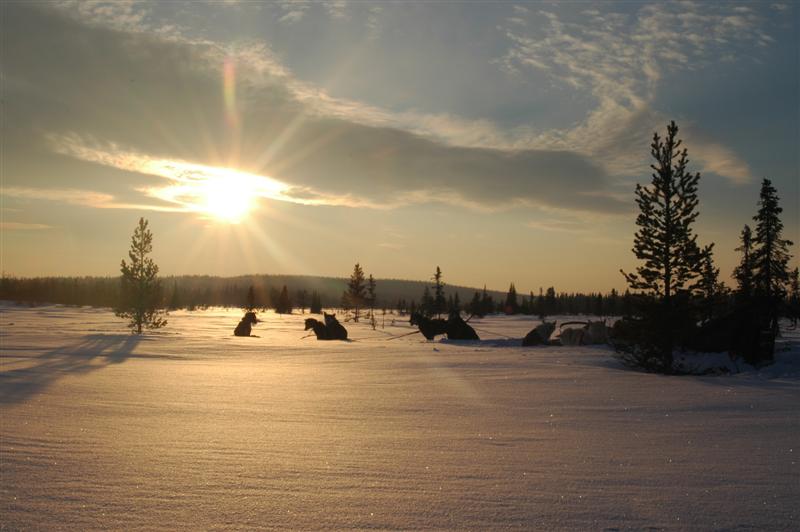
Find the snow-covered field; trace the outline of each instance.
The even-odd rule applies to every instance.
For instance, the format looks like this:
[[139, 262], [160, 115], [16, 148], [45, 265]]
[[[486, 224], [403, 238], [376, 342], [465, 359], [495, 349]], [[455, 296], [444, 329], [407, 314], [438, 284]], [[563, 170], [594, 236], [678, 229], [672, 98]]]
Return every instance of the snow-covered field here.
[[620, 367], [606, 347], [518, 347], [519, 342], [488, 335], [487, 330], [519, 339], [535, 324], [528, 318], [497, 317], [471, 321], [484, 340], [477, 342], [426, 342], [419, 334], [387, 341], [387, 337], [410, 331], [405, 321], [373, 332], [364, 325], [346, 324], [355, 342], [321, 342], [303, 337], [302, 317], [267, 314], [250, 339], [231, 336], [240, 311], [172, 312], [168, 328], [136, 338], [109, 311], [52, 306], [35, 308], [4, 306], [0, 314], [2, 365], [0, 373], [0, 529], [173, 529], [276, 528], [303, 529], [599, 529], [796, 530], [800, 528], [800, 338], [788, 335], [777, 367], [728, 376], [668, 377], [634, 372]]

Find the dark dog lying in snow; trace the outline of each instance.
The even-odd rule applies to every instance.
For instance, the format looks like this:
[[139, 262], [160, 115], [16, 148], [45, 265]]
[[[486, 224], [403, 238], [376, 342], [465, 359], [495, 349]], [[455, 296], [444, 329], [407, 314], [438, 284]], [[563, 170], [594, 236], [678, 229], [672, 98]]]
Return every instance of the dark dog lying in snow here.
[[447, 337], [451, 340], [479, 340], [479, 337], [473, 328], [469, 325], [457, 314], [454, 313], [450, 315], [450, 316], [447, 322]]
[[446, 334], [448, 339], [453, 340], [479, 340], [478, 336], [472, 327], [467, 324], [458, 314], [452, 314], [448, 320], [428, 318], [419, 313], [414, 312], [411, 316], [409, 322], [412, 325], [417, 325], [420, 331], [426, 339], [432, 340], [438, 335]]
[[325, 324], [328, 329], [332, 339], [347, 340], [348, 334], [346, 329], [340, 323], [336, 318], [334, 314], [330, 314], [324, 313]]
[[252, 325], [256, 324], [259, 321], [256, 317], [255, 312], [250, 311], [246, 313], [237, 326], [234, 331], [234, 336], [251, 336]]
[[537, 326], [526, 335], [522, 342], [522, 346], [548, 345], [550, 337], [555, 329], [555, 322], [549, 322], [543, 321], [543, 323]]
[[432, 341], [437, 335], [442, 335], [447, 333], [447, 322], [442, 319], [431, 319], [419, 313], [416, 312], [411, 314], [409, 322], [412, 326], [416, 325], [425, 338]]
[[305, 320], [305, 330], [312, 329], [318, 340], [347, 340], [347, 330], [339, 323], [334, 314], [324, 314], [325, 319], [325, 323], [313, 318], [309, 318]]

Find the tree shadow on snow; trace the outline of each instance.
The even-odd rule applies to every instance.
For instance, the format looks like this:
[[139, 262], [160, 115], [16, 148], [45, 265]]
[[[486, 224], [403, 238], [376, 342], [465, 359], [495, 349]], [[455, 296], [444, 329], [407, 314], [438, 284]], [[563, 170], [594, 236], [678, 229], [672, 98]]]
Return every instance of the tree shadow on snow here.
[[95, 334], [83, 337], [78, 343], [62, 347], [28, 358], [33, 364], [26, 367], [0, 372], [0, 404], [9, 404], [22, 402], [45, 389], [63, 376], [69, 374], [85, 374], [113, 364], [121, 363], [129, 358], [142, 338], [134, 335], [111, 335]]

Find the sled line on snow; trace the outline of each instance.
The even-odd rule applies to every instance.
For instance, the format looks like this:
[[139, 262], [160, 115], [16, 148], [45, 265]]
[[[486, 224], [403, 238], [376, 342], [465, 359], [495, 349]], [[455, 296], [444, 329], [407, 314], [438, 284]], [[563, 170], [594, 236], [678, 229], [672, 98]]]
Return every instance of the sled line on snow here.
[[476, 327], [473, 326], [473, 329], [488, 334], [501, 337], [506, 339], [513, 340], [518, 339], [513, 337], [512, 337], [498, 333], [486, 330]]
[[[386, 338], [374, 338], [370, 337], [358, 338], [348, 338], [349, 341], [389, 341], [400, 338], [408, 336], [415, 334], [419, 334], [420, 331], [416, 330], [411, 332]], [[314, 336], [314, 333], [310, 333], [300, 338], [302, 340]]]
[[416, 330], [411, 332], [389, 337], [379, 338], [370, 338], [354, 339], [352, 340], [369, 341], [389, 341], [419, 333], [420, 331]]

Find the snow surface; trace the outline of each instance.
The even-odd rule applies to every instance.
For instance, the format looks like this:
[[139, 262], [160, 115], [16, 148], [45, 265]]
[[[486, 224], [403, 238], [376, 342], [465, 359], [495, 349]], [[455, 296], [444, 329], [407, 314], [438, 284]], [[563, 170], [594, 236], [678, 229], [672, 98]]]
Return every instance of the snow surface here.
[[477, 342], [427, 342], [419, 335], [387, 339], [411, 330], [404, 319], [373, 332], [363, 324], [346, 324], [354, 342], [321, 342], [303, 337], [302, 315], [262, 315], [251, 339], [231, 335], [242, 312], [222, 309], [172, 313], [166, 329], [139, 337], [129, 335], [123, 323], [106, 310], [51, 307], [28, 308], [5, 305], [0, 312], [0, 438], [0, 527], [4, 529], [222, 529], [226, 528], [355, 529], [694, 529], [779, 530], [800, 528], [800, 336], [786, 337], [776, 366], [727, 376], [669, 377], [630, 371], [614, 360], [608, 347], [519, 347], [519, 340], [537, 323], [529, 318], [495, 317], [471, 321], [484, 340]]

